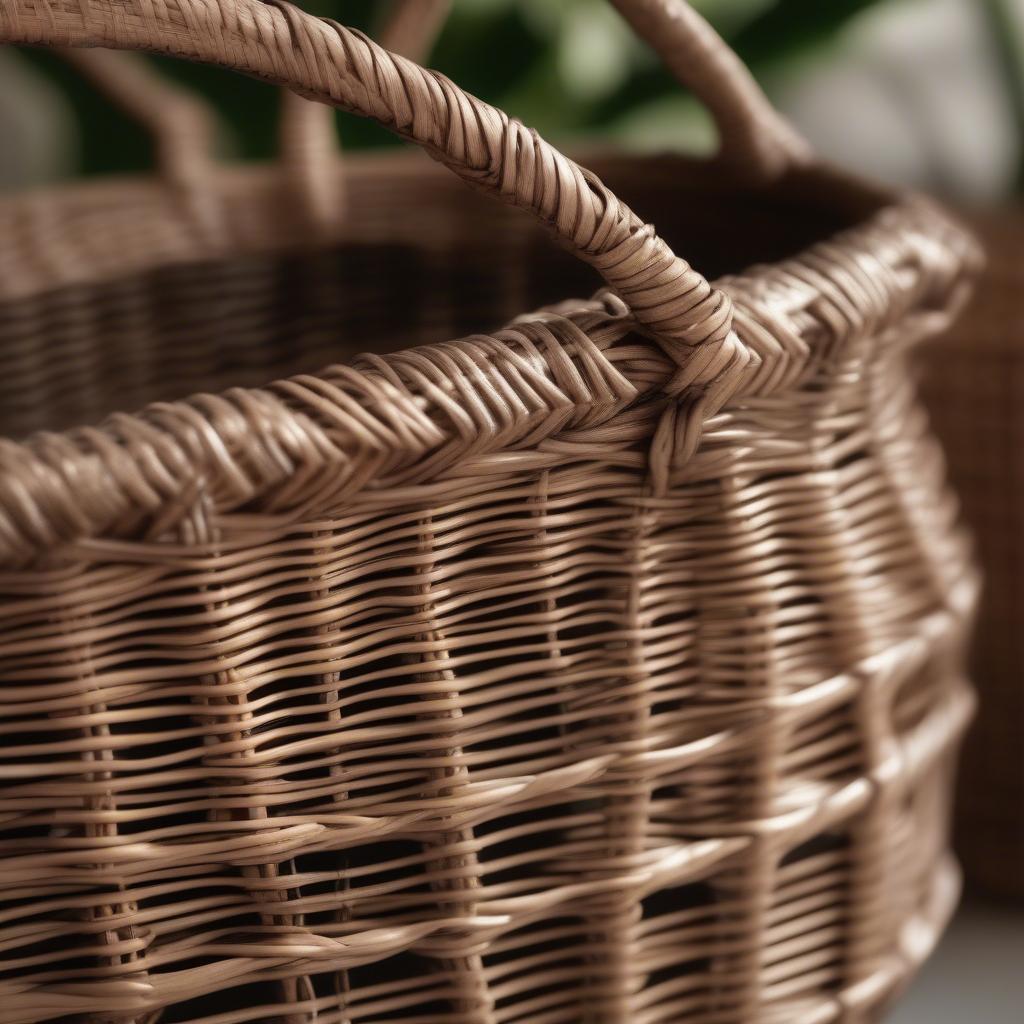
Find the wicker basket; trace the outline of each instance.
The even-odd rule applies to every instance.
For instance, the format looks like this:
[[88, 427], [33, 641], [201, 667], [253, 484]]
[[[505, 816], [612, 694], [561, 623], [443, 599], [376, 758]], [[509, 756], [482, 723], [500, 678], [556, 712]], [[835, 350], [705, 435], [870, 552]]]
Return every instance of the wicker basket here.
[[[972, 705], [960, 662], [975, 586], [938, 455], [910, 387], [909, 347], [944, 326], [965, 297], [976, 251], [968, 237], [924, 200], [877, 191], [820, 165], [773, 113], [734, 57], [685, 4], [663, 0], [616, 0], [623, 14], [709, 106], [724, 136], [716, 161], [603, 157], [584, 171], [513, 120], [345, 28], [259, 0], [13, 0], [0, 7], [1, 37], [13, 42], [138, 47], [236, 68], [384, 122], [482, 192], [417, 156], [347, 161], [343, 237], [314, 237], [285, 208], [279, 178], [263, 168], [94, 185], [0, 202], [0, 386], [8, 441], [0, 444], [0, 779], [0, 1021], [279, 1022], [819, 1024], [871, 1020], [928, 952], [955, 901], [958, 877], [945, 849], [954, 752]], [[670, 251], [664, 237], [685, 248], [713, 285]], [[661, 238], [626, 203], [657, 219]]]
[[965, 515], [976, 535], [985, 581], [970, 664], [982, 699], [977, 720], [968, 737], [959, 783], [956, 840], [968, 880], [994, 896], [1024, 898], [1024, 706], [1024, 509], [1024, 462], [1021, 458], [1021, 400], [1024, 372], [1024, 210], [1011, 208], [973, 216], [972, 224], [984, 243], [988, 263], [967, 317], [921, 361], [922, 390], [935, 428], [946, 447], [952, 478], [962, 496]]

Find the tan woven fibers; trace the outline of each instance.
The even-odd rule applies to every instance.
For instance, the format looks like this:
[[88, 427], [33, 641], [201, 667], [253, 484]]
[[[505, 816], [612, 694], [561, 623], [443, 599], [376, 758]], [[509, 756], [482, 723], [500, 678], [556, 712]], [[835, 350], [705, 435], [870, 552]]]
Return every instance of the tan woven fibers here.
[[1024, 729], [1024, 515], [1024, 460], [1020, 459], [1024, 428], [1020, 398], [1024, 365], [1024, 210], [1010, 208], [972, 217], [972, 224], [985, 245], [987, 266], [965, 318], [921, 360], [922, 390], [932, 421], [947, 450], [951, 475], [962, 497], [964, 513], [976, 536], [985, 579], [971, 659], [972, 672], [982, 698], [978, 718], [968, 737], [961, 774], [957, 819], [957, 844], [969, 880], [993, 894], [1024, 899], [1024, 754], [1020, 738]]
[[345, 161], [345, 223], [314, 238], [281, 200], [282, 177], [266, 169], [210, 171], [202, 203], [173, 181], [108, 182], [0, 202], [0, 512], [0, 1021], [526, 1024], [818, 1024], [872, 1020], [929, 952], [957, 897], [957, 872], [946, 850], [954, 749], [973, 706], [961, 659], [975, 586], [940, 457], [912, 392], [907, 355], [961, 306], [977, 256], [971, 239], [923, 199], [885, 195], [816, 165], [690, 8], [663, 0], [616, 2], [710, 106], [723, 128], [722, 158], [710, 166], [675, 158], [589, 158], [587, 173], [503, 115], [345, 30], [257, 0], [14, 2], [0, 8], [4, 39], [134, 45], [232, 65], [378, 117], [506, 205], [473, 193], [419, 155]]

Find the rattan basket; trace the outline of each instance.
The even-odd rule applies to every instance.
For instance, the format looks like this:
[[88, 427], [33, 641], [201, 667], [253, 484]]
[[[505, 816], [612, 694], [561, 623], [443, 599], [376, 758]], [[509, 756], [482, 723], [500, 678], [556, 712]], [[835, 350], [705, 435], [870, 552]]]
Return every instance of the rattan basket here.
[[[976, 256], [971, 239], [925, 200], [864, 186], [820, 164], [779, 120], [732, 54], [682, 2], [617, 0], [616, 6], [714, 113], [723, 138], [717, 159], [593, 157], [586, 172], [515, 121], [360, 35], [287, 6], [248, 0], [14, 0], [0, 6], [1, 37], [11, 42], [137, 47], [235, 68], [383, 122], [483, 193], [417, 155], [346, 161], [344, 216], [325, 235], [306, 230], [269, 169], [232, 168], [74, 187], [0, 202], [0, 386], [7, 439], [0, 446], [0, 947], [0, 1021], [273, 1022], [822, 1024], [871, 1020], [929, 951], [955, 901], [958, 877], [946, 850], [954, 749], [972, 707], [961, 658], [976, 586], [938, 452], [913, 395], [906, 354], [962, 304]], [[672, 254], [671, 239], [714, 283]]]
[[1021, 397], [1024, 384], [1024, 211], [1018, 207], [971, 214], [971, 225], [982, 240], [987, 254], [986, 268], [966, 316], [920, 362], [923, 396], [936, 430], [946, 449], [952, 478], [961, 496], [965, 516], [976, 536], [985, 579], [970, 662], [981, 698], [980, 711], [967, 739], [959, 782], [956, 840], [968, 880], [991, 895], [1024, 899], [1024, 628], [1024, 531]]

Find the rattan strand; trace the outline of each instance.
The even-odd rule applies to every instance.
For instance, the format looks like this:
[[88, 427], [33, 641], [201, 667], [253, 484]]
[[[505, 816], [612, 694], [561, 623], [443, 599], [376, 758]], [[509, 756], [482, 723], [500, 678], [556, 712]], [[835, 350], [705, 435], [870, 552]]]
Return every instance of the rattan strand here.
[[[455, 88], [337, 28], [251, 2], [106, 3], [17, 3], [2, 8], [9, 39], [120, 42], [236, 65], [377, 116], [445, 153], [461, 174], [536, 213], [612, 284], [589, 300], [564, 301], [590, 279], [517, 210], [491, 206], [416, 161], [347, 161], [346, 233], [316, 248], [281, 210], [275, 183], [261, 172], [220, 172], [209, 184], [224, 230], [213, 239], [185, 216], [167, 182], [106, 183], [0, 203], [0, 405], [8, 440], [0, 448], [0, 949], [0, 1021], [17, 1024], [76, 1016], [99, 1022], [507, 1024], [522, 1023], [852, 1024], [873, 1019], [932, 947], [956, 899], [956, 870], [945, 851], [955, 747], [973, 706], [961, 662], [975, 585], [940, 456], [915, 400], [905, 362], [913, 344], [942, 328], [964, 301], [977, 256], [971, 239], [924, 200], [883, 196], [813, 166], [783, 129], [737, 144], [757, 170], [741, 188], [679, 160], [591, 160], [604, 184]], [[709, 105], [726, 124], [758, 125], [759, 94], [732, 78]], [[624, 196], [722, 275], [709, 287], [614, 196]], [[642, 0], [629, 14], [693, 27], [680, 5]], [[736, 74], [712, 37], [700, 34], [696, 62]], [[367, 83], [400, 83], [415, 94], [419, 115], [392, 89], [384, 100]], [[372, 341], [378, 354], [315, 368]], [[443, 121], [424, 112], [442, 95]], [[481, 139], [452, 140], [479, 123]]]

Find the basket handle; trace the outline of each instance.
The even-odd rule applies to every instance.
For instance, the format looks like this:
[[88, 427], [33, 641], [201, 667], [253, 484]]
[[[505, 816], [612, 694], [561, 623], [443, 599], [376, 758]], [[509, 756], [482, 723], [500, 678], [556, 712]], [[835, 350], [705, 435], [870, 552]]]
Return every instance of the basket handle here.
[[[155, 142], [158, 167], [163, 177], [188, 195], [199, 195], [199, 208], [206, 208], [201, 196], [213, 164], [214, 117], [208, 106], [195, 95], [174, 84], [132, 54], [110, 49], [62, 47], [59, 55], [145, 129]], [[345, 206], [334, 164], [341, 151], [331, 107], [301, 97], [284, 87], [279, 122], [279, 162], [285, 181], [302, 203], [312, 227], [328, 227], [340, 221]], [[428, 52], [450, 8], [450, 0], [394, 0], [382, 20], [377, 34], [382, 46], [416, 61]]]
[[[626, 303], [638, 323], [681, 368], [666, 389], [671, 395], [714, 379], [750, 359], [731, 329], [731, 304], [726, 294], [712, 287], [601, 182], [504, 113], [462, 91], [448, 79], [380, 48], [361, 33], [307, 14], [282, 0], [167, 0], [156, 5], [147, 0], [10, 0], [0, 6], [0, 31], [8, 42], [142, 49], [240, 70], [375, 120], [407, 140], [415, 142], [474, 187], [531, 213], [579, 258], [593, 266]], [[739, 123], [756, 87], [714, 32], [679, 0], [632, 0], [638, 25], [648, 38], [666, 37], [693, 57], [687, 76], [715, 96], [716, 110], [729, 110], [728, 124]], [[694, 359], [694, 346], [707, 347]]]
[[[196, 94], [167, 79], [136, 54], [109, 49], [68, 46], [56, 49], [61, 58], [104, 94], [111, 102], [145, 130], [155, 143], [157, 167], [162, 178], [178, 190], [199, 220], [209, 219], [212, 231], [217, 228], [208, 182], [214, 167], [214, 129], [216, 118], [209, 105]], [[338, 149], [331, 108], [302, 98], [288, 88], [282, 89], [282, 106], [279, 128], [279, 163], [292, 193], [298, 196], [313, 225], [335, 222], [339, 214], [338, 198], [326, 191], [336, 189], [337, 179], [332, 164]]]
[[676, 80], [688, 87], [707, 107], [717, 127], [719, 138], [718, 158], [739, 176], [768, 181], [778, 177], [791, 167], [808, 163], [813, 158], [809, 146], [771, 104], [747, 68], [737, 55], [690, 5], [682, 0], [611, 0], [621, 15], [654, 51]]
[[[344, 179], [337, 175], [335, 165], [341, 150], [331, 106], [304, 98], [286, 87], [282, 93], [282, 105], [279, 122], [279, 162], [287, 183], [292, 183], [305, 208], [307, 219], [313, 230], [330, 229], [343, 219], [346, 201]], [[375, 32], [383, 48], [417, 61], [421, 60], [429, 51], [449, 9], [451, 0], [393, 0]]]
[[[640, 38], [647, 42], [676, 79], [691, 89], [712, 114], [719, 133], [718, 161], [728, 164], [731, 172], [741, 179], [772, 180], [792, 165], [806, 162], [810, 154], [806, 144], [772, 106], [738, 57], [688, 4], [669, 0], [610, 0]], [[384, 32], [376, 34], [383, 48], [418, 61], [424, 56], [451, 7], [451, 0], [395, 0]]]

